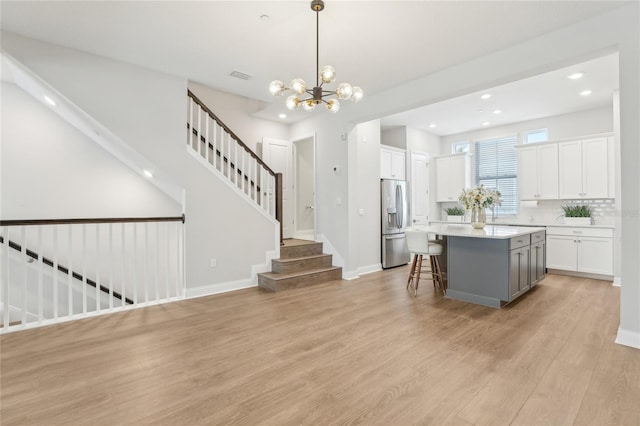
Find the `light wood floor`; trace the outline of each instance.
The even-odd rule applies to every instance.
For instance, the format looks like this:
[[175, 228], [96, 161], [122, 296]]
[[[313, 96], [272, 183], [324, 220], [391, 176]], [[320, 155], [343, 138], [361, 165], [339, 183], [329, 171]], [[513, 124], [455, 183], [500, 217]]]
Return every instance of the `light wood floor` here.
[[549, 275], [537, 289], [505, 309], [497, 310], [445, 299], [425, 280], [416, 299], [405, 290], [407, 266], [348, 280], [279, 293], [267, 293], [256, 288], [1, 336], [1, 425], [237, 425], [349, 424], [518, 425], [640, 425], [640, 351], [613, 343], [618, 325], [619, 290], [606, 282]]

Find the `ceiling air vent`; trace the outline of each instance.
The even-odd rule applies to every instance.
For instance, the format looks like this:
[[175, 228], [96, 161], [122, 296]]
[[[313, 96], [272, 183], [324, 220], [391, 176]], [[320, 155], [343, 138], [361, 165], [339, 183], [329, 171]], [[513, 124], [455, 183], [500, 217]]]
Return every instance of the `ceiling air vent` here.
[[253, 76], [250, 75], [236, 70], [230, 73], [230, 76], [240, 79], [244, 80], [248, 80], [252, 78]]

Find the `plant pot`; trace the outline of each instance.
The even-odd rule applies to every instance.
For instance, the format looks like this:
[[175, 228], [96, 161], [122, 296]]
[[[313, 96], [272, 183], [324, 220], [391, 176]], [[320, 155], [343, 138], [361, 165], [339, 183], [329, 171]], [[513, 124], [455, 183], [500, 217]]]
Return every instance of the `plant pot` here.
[[577, 226], [578, 225], [591, 225], [591, 221], [592, 221], [591, 217], [565, 217], [564, 220], [565, 224]]
[[451, 222], [460, 223], [464, 222], [464, 216], [462, 215], [447, 215], [447, 222]]

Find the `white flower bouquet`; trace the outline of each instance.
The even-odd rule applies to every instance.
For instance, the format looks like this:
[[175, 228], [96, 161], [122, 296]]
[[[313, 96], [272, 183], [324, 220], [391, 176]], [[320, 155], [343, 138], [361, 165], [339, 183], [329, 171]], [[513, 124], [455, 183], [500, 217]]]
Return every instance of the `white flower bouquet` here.
[[501, 193], [496, 190], [486, 188], [482, 185], [472, 189], [463, 189], [463, 190], [459, 197], [459, 201], [466, 209], [470, 209], [480, 207], [485, 208], [489, 208], [495, 205], [501, 205]]

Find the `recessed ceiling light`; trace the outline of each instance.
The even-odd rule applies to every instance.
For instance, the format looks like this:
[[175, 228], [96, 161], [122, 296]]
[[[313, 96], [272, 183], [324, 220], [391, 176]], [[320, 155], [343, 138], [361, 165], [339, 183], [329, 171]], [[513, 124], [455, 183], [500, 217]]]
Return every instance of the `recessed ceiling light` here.
[[493, 114], [500, 114], [503, 112], [501, 111], [503, 110], [497, 109], [493, 111]]
[[490, 125], [490, 122], [483, 122], [482, 124], [483, 126], [487, 126]]
[[580, 72], [576, 72], [576, 73], [571, 74], [567, 76], [569, 79], [576, 80], [582, 78], [584, 74]]
[[482, 113], [485, 111], [482, 109], [478, 109], [477, 111], [478, 113]]
[[149, 171], [147, 170], [142, 171], [144, 172], [145, 176], [147, 176], [149, 178], [153, 178], [153, 174]]
[[56, 102], [53, 99], [46, 95], [44, 95], [44, 99], [48, 104], [52, 106], [56, 106]]
[[488, 93], [484, 94], [480, 97], [480, 98], [484, 100], [491, 98], [492, 95]]
[[437, 125], [435, 123], [431, 123], [430, 125], [429, 123], [429, 128], [435, 128]]
[[588, 96], [592, 94], [592, 91], [590, 90], [585, 90], [579, 93], [582, 96]]
[[277, 116], [281, 119], [285, 119], [287, 116], [286, 114], [282, 113], [281, 113]]

